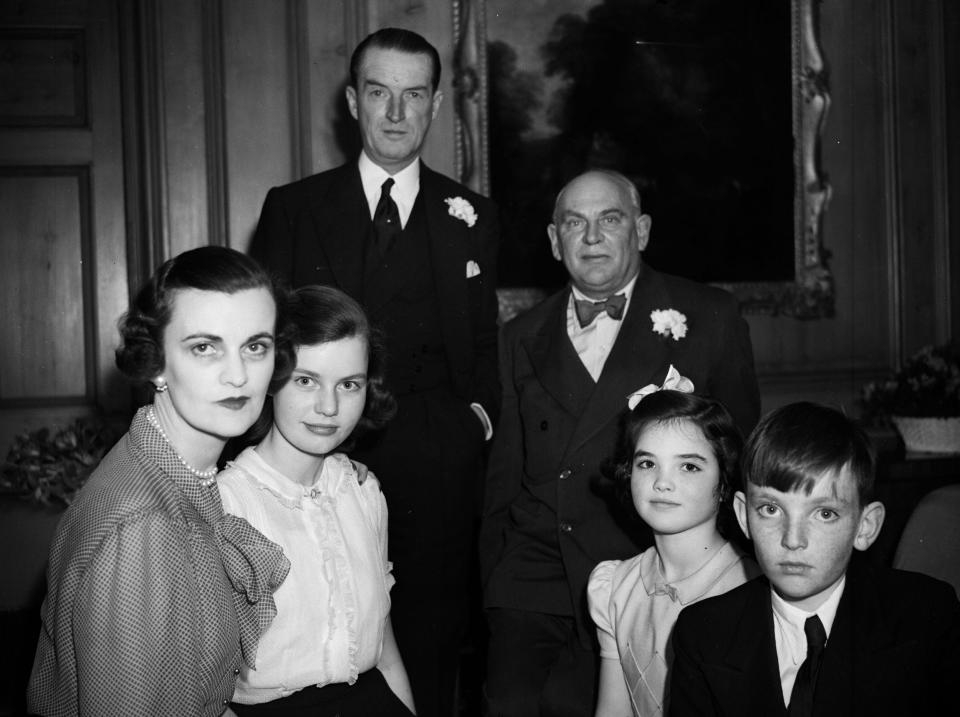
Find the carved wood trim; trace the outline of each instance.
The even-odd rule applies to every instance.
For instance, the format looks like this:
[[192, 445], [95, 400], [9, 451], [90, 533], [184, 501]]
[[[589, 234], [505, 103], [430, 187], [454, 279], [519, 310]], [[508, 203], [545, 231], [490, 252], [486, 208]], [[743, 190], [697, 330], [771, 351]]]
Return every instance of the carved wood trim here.
[[818, 0], [792, 0], [792, 18], [791, 23], [793, 104], [794, 168], [794, 218], [795, 282], [769, 282], [721, 284], [739, 298], [743, 312], [792, 316], [799, 319], [814, 319], [834, 316], [835, 290], [833, 276], [828, 267], [829, 252], [824, 248], [822, 236], [823, 218], [833, 190], [820, 164], [820, 143], [830, 104], [827, 70], [819, 46]]
[[201, 5], [202, 17], [203, 78], [207, 189], [208, 245], [229, 246], [228, 198], [226, 152], [225, 89], [223, 62], [223, 22], [221, 0], [208, 0]]
[[900, 148], [896, 108], [898, 104], [898, 90], [895, 45], [895, 18], [890, 0], [884, 0], [879, 16], [878, 28], [881, 39], [882, 56], [880, 85], [883, 110], [882, 115], [883, 143], [884, 195], [889, 200], [885, 202], [884, 215], [888, 295], [887, 312], [889, 325], [888, 338], [888, 362], [891, 367], [897, 365], [902, 352], [903, 337], [902, 324], [899, 307], [902, 303], [903, 289], [901, 239], [903, 229], [900, 196]]
[[453, 0], [452, 16], [454, 45], [453, 68], [455, 147], [455, 169], [458, 180], [475, 191], [489, 196], [489, 150], [487, 68], [485, 8], [483, 0]]
[[124, 140], [124, 156], [127, 224], [131, 228], [127, 235], [128, 283], [131, 293], [141, 286], [167, 256], [169, 244], [165, 219], [169, 210], [165, 177], [166, 155], [163, 92], [163, 66], [160, 55], [160, 7], [157, 0], [139, 0], [119, 5], [121, 30], [120, 45]]

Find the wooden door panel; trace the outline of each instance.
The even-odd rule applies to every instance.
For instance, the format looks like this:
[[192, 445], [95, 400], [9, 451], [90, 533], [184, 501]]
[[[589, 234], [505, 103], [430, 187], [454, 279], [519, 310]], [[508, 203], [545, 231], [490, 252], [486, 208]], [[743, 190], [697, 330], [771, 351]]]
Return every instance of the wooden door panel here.
[[128, 292], [117, 4], [109, 0], [78, 2], [0, 2], [0, 258], [0, 444], [4, 455], [14, 434], [41, 426], [62, 424], [74, 416], [103, 408], [113, 411], [129, 408], [129, 390], [113, 366], [113, 351], [117, 342], [116, 322], [127, 303]]
[[58, 401], [68, 403], [88, 403], [94, 400], [90, 361], [96, 352], [87, 337], [96, 335], [88, 299], [92, 261], [86, 248], [88, 231], [85, 218], [89, 214], [86, 167], [66, 168], [24, 168], [20, 171], [7, 168], [0, 172], [0, 213], [5, 219], [0, 225], [0, 256], [7, 257], [2, 269], [4, 279], [0, 284], [0, 302], [8, 309], [0, 333], [0, 405], [8, 408], [33, 402]]

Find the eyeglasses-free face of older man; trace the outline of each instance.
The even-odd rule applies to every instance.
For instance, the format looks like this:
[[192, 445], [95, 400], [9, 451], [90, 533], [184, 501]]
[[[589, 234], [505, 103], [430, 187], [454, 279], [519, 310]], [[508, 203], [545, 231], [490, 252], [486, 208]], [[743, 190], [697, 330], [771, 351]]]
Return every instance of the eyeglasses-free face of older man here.
[[575, 286], [591, 299], [602, 300], [616, 293], [637, 275], [641, 262], [641, 253], [647, 246], [652, 219], [640, 211], [639, 198], [615, 176], [604, 172], [589, 172], [579, 177], [566, 186], [557, 199], [553, 223], [547, 227], [554, 258], [563, 262]]

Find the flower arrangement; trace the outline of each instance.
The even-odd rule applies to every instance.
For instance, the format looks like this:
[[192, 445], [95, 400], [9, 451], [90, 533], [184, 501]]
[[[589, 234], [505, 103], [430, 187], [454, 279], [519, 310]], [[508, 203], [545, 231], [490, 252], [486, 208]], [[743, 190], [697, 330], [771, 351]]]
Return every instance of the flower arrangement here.
[[927, 417], [943, 418], [960, 416], [960, 346], [948, 344], [940, 346], [926, 346], [906, 361], [902, 368], [888, 379], [867, 384], [862, 391], [862, 402], [868, 416], [874, 417], [882, 416]]
[[23, 497], [45, 505], [57, 503], [66, 506], [70, 504], [105, 454], [124, 432], [98, 417], [81, 417], [62, 429], [54, 431], [44, 428], [18, 435], [8, 453], [0, 477], [0, 493]]

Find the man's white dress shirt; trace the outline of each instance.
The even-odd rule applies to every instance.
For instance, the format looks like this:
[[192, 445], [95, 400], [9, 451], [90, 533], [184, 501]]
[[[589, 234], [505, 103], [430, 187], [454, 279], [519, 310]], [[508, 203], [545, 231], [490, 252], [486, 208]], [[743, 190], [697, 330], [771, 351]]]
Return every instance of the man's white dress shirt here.
[[630, 301], [637, 276], [635, 276], [624, 288], [614, 293], [626, 295], [626, 303], [620, 320], [614, 319], [605, 312], [601, 312], [588, 326], [581, 328], [576, 315], [574, 300], [594, 301], [573, 286], [567, 309], [567, 332], [579, 357], [594, 381], [598, 381], [606, 361], [619, 333], [620, 329], [630, 307]]

